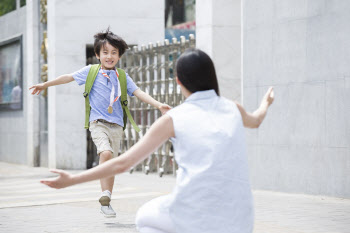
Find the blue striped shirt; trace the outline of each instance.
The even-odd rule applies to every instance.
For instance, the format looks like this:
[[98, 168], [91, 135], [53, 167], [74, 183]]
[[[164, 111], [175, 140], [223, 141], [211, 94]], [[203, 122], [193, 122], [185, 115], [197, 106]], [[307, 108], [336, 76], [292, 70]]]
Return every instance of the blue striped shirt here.
[[[90, 118], [89, 121], [91, 122], [98, 119], [103, 119], [109, 122], [118, 124], [123, 127], [124, 126], [123, 119], [123, 112], [122, 107], [120, 102], [120, 98], [112, 104], [113, 110], [112, 114], [108, 113], [107, 109], [110, 103], [110, 94], [112, 90], [112, 85], [114, 85], [115, 91], [115, 99], [118, 95], [117, 76], [115, 72], [116, 71], [104, 70], [109, 76], [111, 81], [107, 78], [102, 75], [101, 68], [90, 91], [89, 97], [91, 108]], [[72, 74], [76, 82], [80, 85], [85, 84], [90, 69], [90, 65], [77, 71]], [[127, 94], [134, 97], [133, 92], [139, 88], [136, 85], [126, 72], [127, 90]], [[110, 72], [109, 74], [106, 72]]]

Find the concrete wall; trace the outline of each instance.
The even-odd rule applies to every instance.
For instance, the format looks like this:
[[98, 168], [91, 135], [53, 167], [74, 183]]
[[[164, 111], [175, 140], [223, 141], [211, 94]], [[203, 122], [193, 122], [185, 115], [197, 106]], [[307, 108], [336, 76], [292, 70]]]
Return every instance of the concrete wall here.
[[349, 64], [350, 58], [350, 2], [345, 0], [332, 1], [322, 0], [286, 0], [282, 1], [272, 0], [265, 1], [253, 0], [245, 0], [242, 7], [243, 19], [243, 104], [249, 110], [253, 110], [258, 107], [260, 99], [269, 86], [275, 86], [276, 100], [259, 130], [249, 130], [248, 135], [248, 153], [251, 167], [253, 188], [274, 190], [287, 192], [350, 197], [350, 68]]
[[[0, 161], [10, 162], [23, 164], [27, 164], [27, 121], [26, 121], [28, 114], [28, 98], [24, 93], [23, 98], [23, 110], [15, 111], [0, 110]], [[23, 87], [27, 87], [27, 58], [26, 60], [27, 52], [27, 47], [26, 43], [27, 39], [26, 28], [26, 15], [27, 17], [26, 7], [23, 7], [6, 14], [0, 17], [0, 42], [2, 42], [22, 35], [22, 41], [23, 83]]]
[[0, 42], [6, 41], [14, 37], [22, 36], [22, 48], [23, 80], [22, 84], [23, 100], [23, 109], [18, 111], [0, 111], [0, 161], [24, 164], [34, 166], [38, 166], [39, 148], [39, 139], [38, 110], [39, 98], [33, 98], [27, 89], [31, 84], [39, 82], [39, 44], [38, 40], [39, 8], [39, 0], [28, 0], [25, 7], [19, 7], [19, 1], [17, 1], [17, 10], [11, 12], [6, 14], [0, 18]]
[[[164, 37], [164, 0], [158, 0], [145, 1], [139, 0], [131, 1], [113, 0], [115, 1], [104, 0], [100, 1], [96, 0], [79, 1], [61, 0], [48, 1], [48, 31], [49, 45], [48, 56], [49, 80], [54, 79], [62, 74], [71, 73], [85, 66], [86, 62], [86, 44], [93, 44], [93, 35], [98, 32], [104, 30], [109, 26], [112, 31], [125, 39], [128, 44], [148, 44], [148, 42], [162, 41]], [[49, 119], [48, 123], [49, 157], [49, 167], [67, 168], [72, 169], [86, 168], [86, 131], [84, 128], [84, 99], [82, 95], [84, 91], [84, 86], [78, 86], [75, 82], [64, 85], [50, 88], [48, 95], [48, 111]]]
[[202, 0], [197, 2], [196, 7], [196, 47], [204, 51], [212, 58], [215, 65], [221, 95], [233, 100], [240, 101], [241, 95], [241, 0]]

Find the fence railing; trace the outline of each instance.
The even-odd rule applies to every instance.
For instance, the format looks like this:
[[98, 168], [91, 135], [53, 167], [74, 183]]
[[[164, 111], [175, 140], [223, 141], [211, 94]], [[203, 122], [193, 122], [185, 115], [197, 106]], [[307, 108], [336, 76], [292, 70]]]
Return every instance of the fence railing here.
[[[180, 42], [174, 37], [171, 44], [168, 39], [163, 43], [157, 42], [155, 45], [151, 43], [147, 46], [142, 45], [140, 49], [136, 46], [126, 52], [120, 60], [118, 66], [126, 71], [139, 88], [160, 102], [165, 103], [173, 107], [179, 105], [184, 99], [176, 82], [175, 67], [177, 59], [186, 49], [195, 47], [195, 37], [191, 35], [186, 41], [185, 37], [181, 37]], [[148, 105], [135, 98], [129, 98], [129, 109], [135, 121], [141, 130], [139, 133], [135, 132], [130, 123], [128, 122], [122, 141], [120, 151], [122, 153], [129, 149], [133, 145], [144, 135], [153, 123], [161, 114], [159, 110]], [[147, 159], [130, 171], [131, 173], [134, 169], [141, 170], [147, 174], [150, 172], [157, 172], [161, 176], [167, 173], [171, 173], [175, 175], [176, 171], [176, 165], [173, 156], [173, 152], [171, 142], [167, 141], [154, 153]]]

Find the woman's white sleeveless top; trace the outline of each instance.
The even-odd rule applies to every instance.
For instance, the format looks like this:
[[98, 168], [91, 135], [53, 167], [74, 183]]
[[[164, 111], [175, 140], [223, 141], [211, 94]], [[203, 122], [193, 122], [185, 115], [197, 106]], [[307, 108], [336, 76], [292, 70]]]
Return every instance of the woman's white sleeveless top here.
[[248, 167], [245, 149], [245, 133], [240, 112], [235, 103], [217, 95], [213, 90], [192, 93], [184, 103], [171, 110], [167, 113], [173, 120], [175, 135], [172, 139], [176, 160], [178, 167], [176, 185], [169, 208], [170, 216], [178, 233], [251, 233], [253, 229], [253, 212], [252, 197], [248, 172]]

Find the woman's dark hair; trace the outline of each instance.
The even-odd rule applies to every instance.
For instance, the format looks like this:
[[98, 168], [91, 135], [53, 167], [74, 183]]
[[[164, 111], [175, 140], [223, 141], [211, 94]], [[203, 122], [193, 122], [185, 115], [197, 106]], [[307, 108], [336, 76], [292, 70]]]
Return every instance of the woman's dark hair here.
[[176, 70], [178, 79], [183, 85], [187, 89], [192, 93], [199, 91], [214, 89], [218, 96], [219, 94], [219, 90], [218, 83], [215, 70], [214, 65], [210, 57], [204, 52], [198, 49], [187, 49], [179, 58], [177, 61]]
[[94, 50], [95, 54], [100, 55], [101, 46], [102, 48], [107, 42], [114, 47], [118, 49], [119, 54], [120, 58], [124, 53], [127, 48], [128, 50], [128, 46], [124, 40], [120, 37], [111, 32], [108, 27], [106, 31], [105, 32], [101, 32], [94, 35], [94, 40], [95, 38], [94, 45]]

